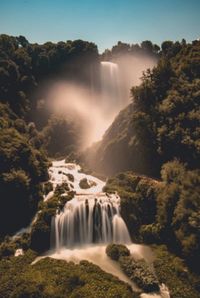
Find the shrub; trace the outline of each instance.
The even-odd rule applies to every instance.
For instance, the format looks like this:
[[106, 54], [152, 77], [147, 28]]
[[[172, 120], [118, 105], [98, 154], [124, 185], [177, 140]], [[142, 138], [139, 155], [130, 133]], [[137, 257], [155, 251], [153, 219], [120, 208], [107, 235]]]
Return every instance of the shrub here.
[[106, 248], [106, 254], [113, 260], [118, 261], [121, 256], [129, 256], [130, 254], [130, 252], [126, 246], [121, 244], [109, 244]]
[[61, 183], [63, 184], [59, 185], [56, 186], [54, 194], [56, 195], [60, 195], [69, 191], [70, 190], [68, 184], [69, 183], [64, 182], [66, 183]]
[[84, 178], [80, 180], [79, 184], [80, 188], [85, 189], [87, 189], [91, 187], [91, 186], [88, 182], [87, 178]]
[[49, 181], [45, 183], [44, 182], [43, 189], [45, 195], [46, 195], [51, 191], [53, 190], [53, 186], [51, 182]]
[[121, 268], [124, 273], [139, 287], [146, 292], [154, 292], [159, 291], [159, 284], [157, 278], [152, 269], [145, 261], [146, 260], [140, 260], [136, 261], [130, 256], [130, 252], [126, 246], [119, 244], [111, 244], [107, 246], [106, 251], [107, 255], [112, 259], [119, 262]]
[[152, 269], [145, 261], [146, 260], [140, 260], [136, 261], [130, 256], [123, 256], [119, 258], [119, 262], [120, 266], [123, 271], [132, 281], [136, 283], [138, 287], [139, 287], [146, 292], [155, 292], [159, 291], [159, 285], [158, 280], [154, 273]]

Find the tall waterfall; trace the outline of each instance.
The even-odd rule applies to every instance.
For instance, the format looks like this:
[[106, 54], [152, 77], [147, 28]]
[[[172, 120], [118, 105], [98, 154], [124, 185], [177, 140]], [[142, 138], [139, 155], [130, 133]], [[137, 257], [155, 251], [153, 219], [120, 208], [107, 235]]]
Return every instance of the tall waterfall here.
[[[107, 194], [102, 192], [102, 188], [104, 184], [102, 181], [92, 176], [80, 173], [77, 165], [69, 164], [65, 164], [63, 161], [63, 164], [54, 165], [51, 169], [51, 179], [54, 184], [57, 182], [67, 182], [68, 177], [65, 174], [73, 174], [74, 178], [73, 189], [76, 190], [76, 194], [73, 199], [67, 202], [62, 211], [57, 213], [52, 219], [51, 236], [51, 247], [57, 250], [63, 247], [71, 248], [78, 247], [89, 244], [102, 243], [106, 244], [111, 242], [128, 244], [131, 243], [130, 237], [125, 223], [120, 214], [120, 197], [116, 194]], [[92, 186], [88, 189], [80, 189], [79, 184], [80, 180], [84, 178], [89, 182], [93, 182]]]
[[120, 83], [119, 68], [117, 64], [115, 63], [110, 62], [106, 61], [102, 61], [101, 64], [101, 84], [102, 102], [106, 114], [106, 112], [110, 114], [111, 112], [115, 113], [119, 111], [122, 107], [122, 100], [121, 96]]

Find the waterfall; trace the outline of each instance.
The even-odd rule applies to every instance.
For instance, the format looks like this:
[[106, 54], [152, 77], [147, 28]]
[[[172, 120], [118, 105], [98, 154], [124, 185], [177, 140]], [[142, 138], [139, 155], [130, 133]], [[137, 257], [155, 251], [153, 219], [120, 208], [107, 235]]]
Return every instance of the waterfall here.
[[88, 244], [101, 243], [109, 243], [113, 242], [118, 243], [130, 243], [130, 237], [125, 223], [120, 214], [120, 200], [118, 196], [113, 194], [108, 196], [105, 194], [96, 195], [91, 195], [77, 195], [71, 200], [67, 202], [62, 212], [56, 214], [56, 215], [52, 220], [52, 247], [58, 249], [65, 247], [71, 248]]
[[110, 62], [106, 61], [102, 61], [101, 64], [101, 85], [102, 101], [102, 105], [105, 109], [105, 113], [107, 113], [110, 115], [111, 111], [113, 113], [119, 112], [119, 111], [122, 107], [122, 101], [120, 89], [120, 83], [119, 68], [117, 64], [115, 63]]
[[[56, 215], [52, 218], [51, 233], [51, 248], [58, 250], [64, 247], [69, 248], [80, 247], [85, 245], [98, 244], [105, 244], [113, 242], [118, 243], [130, 244], [131, 242], [128, 230], [125, 223], [120, 214], [120, 197], [116, 194], [107, 194], [101, 191], [104, 184], [102, 181], [92, 176], [80, 173], [80, 169], [77, 165], [65, 164], [66, 163], [51, 167], [51, 179], [55, 186], [57, 182], [63, 181], [64, 178], [66, 183], [68, 178], [67, 178], [66, 174], [73, 174], [74, 178], [74, 190], [77, 192], [74, 198], [67, 202], [61, 212], [58, 211]], [[89, 182], [90, 180], [96, 183], [90, 188], [86, 190], [79, 187], [79, 183], [82, 178], [86, 178]]]

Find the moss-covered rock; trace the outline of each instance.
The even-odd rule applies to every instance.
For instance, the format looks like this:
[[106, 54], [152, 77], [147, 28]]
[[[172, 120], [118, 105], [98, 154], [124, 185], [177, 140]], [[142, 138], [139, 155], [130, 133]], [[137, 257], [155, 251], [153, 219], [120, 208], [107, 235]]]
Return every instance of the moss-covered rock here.
[[79, 184], [80, 188], [84, 189], [88, 189], [92, 187], [97, 185], [95, 181], [89, 180], [86, 178], [84, 178], [80, 180]]
[[113, 260], [118, 261], [121, 256], [128, 256], [130, 255], [130, 251], [129, 250], [125, 245], [119, 244], [109, 244], [106, 248], [106, 254]]
[[67, 176], [69, 181], [74, 182], [74, 176], [72, 174], [68, 173], [62, 173], [66, 176]]
[[88, 181], [87, 178], [84, 178], [80, 180], [79, 184], [80, 188], [85, 189], [89, 189], [91, 186]]
[[49, 249], [50, 247], [50, 241], [51, 223], [52, 217], [57, 213], [55, 212], [60, 212], [63, 208], [67, 201], [71, 200], [74, 194], [74, 192], [68, 192], [64, 197], [62, 194], [62, 189], [64, 188], [61, 184], [61, 190], [59, 187], [52, 198], [47, 201], [40, 204], [40, 209], [38, 213], [37, 218], [35, 222], [32, 227], [31, 234], [31, 248], [39, 252], [43, 252]]

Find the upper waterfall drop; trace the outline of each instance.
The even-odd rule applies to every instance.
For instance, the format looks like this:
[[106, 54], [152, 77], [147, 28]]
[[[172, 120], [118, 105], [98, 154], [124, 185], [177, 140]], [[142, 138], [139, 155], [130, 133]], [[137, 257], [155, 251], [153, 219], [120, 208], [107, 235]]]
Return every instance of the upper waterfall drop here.
[[101, 64], [101, 85], [102, 101], [102, 105], [103, 105], [105, 109], [105, 113], [110, 113], [111, 111], [114, 113], [119, 112], [119, 111], [122, 107], [121, 89], [120, 86], [120, 73], [118, 64], [112, 62], [106, 61], [102, 61]]

